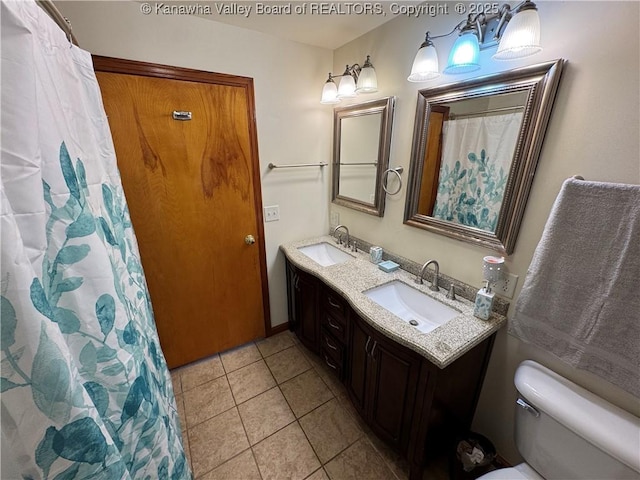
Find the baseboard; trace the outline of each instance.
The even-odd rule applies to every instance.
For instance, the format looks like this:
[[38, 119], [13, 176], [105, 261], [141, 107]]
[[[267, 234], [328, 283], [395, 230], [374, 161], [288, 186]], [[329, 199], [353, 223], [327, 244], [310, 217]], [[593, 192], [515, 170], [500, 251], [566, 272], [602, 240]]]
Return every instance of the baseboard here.
[[277, 334], [288, 330], [289, 328], [289, 324], [290, 323], [286, 322], [285, 323], [272, 327], [269, 328], [268, 332], [266, 332], [268, 338], [269, 337]]

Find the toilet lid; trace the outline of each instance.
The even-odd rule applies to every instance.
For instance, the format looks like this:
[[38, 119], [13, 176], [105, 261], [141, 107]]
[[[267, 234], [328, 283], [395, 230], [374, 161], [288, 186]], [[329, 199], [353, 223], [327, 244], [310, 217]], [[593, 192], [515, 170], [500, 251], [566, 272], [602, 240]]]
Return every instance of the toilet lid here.
[[526, 464], [524, 463], [512, 468], [505, 468], [492, 471], [478, 478], [478, 480], [545, 480], [538, 473]]

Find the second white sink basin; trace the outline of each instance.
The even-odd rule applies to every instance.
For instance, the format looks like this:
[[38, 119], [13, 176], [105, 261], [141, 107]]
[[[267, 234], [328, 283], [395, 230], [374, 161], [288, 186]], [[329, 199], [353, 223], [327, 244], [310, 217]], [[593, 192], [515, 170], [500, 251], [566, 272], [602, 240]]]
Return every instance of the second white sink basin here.
[[416, 328], [423, 333], [427, 333], [442, 325], [460, 314], [458, 311], [441, 303], [428, 295], [417, 290], [402, 282], [396, 280], [387, 284], [362, 292], [366, 296], [382, 307]]
[[299, 251], [317, 263], [322, 266], [328, 266], [338, 264], [354, 258], [352, 256], [340, 249], [326, 242], [323, 242], [298, 248]]

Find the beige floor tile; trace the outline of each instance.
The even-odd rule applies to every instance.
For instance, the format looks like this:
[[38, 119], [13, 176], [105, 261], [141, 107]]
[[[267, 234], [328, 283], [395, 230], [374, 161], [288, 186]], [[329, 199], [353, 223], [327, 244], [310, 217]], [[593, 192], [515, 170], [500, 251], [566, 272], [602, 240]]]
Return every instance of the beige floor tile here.
[[296, 345], [301, 345], [301, 343], [299, 339], [293, 331], [288, 330], [284, 333], [287, 333], [292, 340], [293, 344]]
[[248, 448], [249, 444], [237, 408], [233, 408], [188, 430], [194, 476], [200, 477]]
[[264, 361], [259, 361], [237, 370], [227, 375], [236, 403], [239, 404], [275, 386], [275, 381], [270, 371], [267, 367]]
[[248, 449], [221, 465], [202, 477], [199, 477], [203, 480], [262, 480], [251, 449]]
[[263, 357], [267, 357], [285, 349], [294, 345], [293, 339], [291, 337], [288, 332], [282, 332], [282, 333], [257, 341], [256, 344], [261, 353]]
[[170, 373], [172, 383], [175, 396], [176, 395], [182, 393], [182, 391], [181, 374], [179, 370], [172, 370]]
[[267, 438], [252, 448], [263, 480], [279, 480], [283, 479], [294, 480], [302, 480], [319, 468], [320, 464], [318, 460], [298, 423], [295, 422]]
[[363, 479], [372, 480], [388, 480], [395, 479], [394, 474], [389, 470], [381, 456], [377, 452], [364, 437], [363, 437], [324, 466], [331, 480], [359, 480]]
[[388, 467], [395, 475], [400, 480], [408, 480], [410, 466], [408, 461], [399, 454], [393, 450], [372, 432], [368, 432], [367, 437], [370, 443], [382, 457]]
[[296, 419], [279, 388], [275, 387], [237, 406], [241, 417], [241, 418], [251, 445], [255, 444], [284, 427]]
[[229, 373], [262, 359], [261, 355], [255, 344], [252, 342], [225, 352], [220, 354], [220, 357], [226, 373]]
[[184, 394], [175, 394], [176, 405], [177, 411], [180, 422], [180, 428], [184, 431], [187, 427], [185, 412], [184, 405]]
[[281, 384], [280, 388], [297, 418], [301, 417], [315, 408], [334, 397], [332, 393], [327, 386], [314, 370], [311, 369]]
[[323, 464], [353, 443], [361, 437], [363, 433], [348, 413], [342, 408], [337, 400], [333, 399], [309, 413], [300, 419], [301, 426], [319, 458]]
[[212, 357], [188, 365], [180, 369], [182, 387], [182, 391], [185, 392], [197, 386], [217, 378], [225, 374], [221, 360], [217, 354]]
[[190, 428], [231, 408], [235, 405], [233, 397], [226, 376], [223, 376], [187, 391], [183, 394], [184, 398], [184, 409], [186, 416], [186, 426]]
[[265, 360], [267, 364], [278, 384], [282, 383], [311, 368], [311, 366], [307, 360], [297, 347], [293, 346], [266, 358]]
[[321, 468], [305, 479], [306, 480], [329, 480], [329, 478], [324, 470], [324, 469]]
[[190, 470], [192, 469], [191, 462], [191, 458], [189, 445], [188, 434], [186, 429], [182, 431], [182, 435], [183, 445], [188, 464]]

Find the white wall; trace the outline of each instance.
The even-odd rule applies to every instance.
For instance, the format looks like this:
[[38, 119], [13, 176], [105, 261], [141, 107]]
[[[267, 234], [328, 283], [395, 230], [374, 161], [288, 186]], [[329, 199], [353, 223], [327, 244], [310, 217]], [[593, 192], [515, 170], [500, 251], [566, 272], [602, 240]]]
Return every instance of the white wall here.
[[265, 231], [272, 326], [287, 322], [284, 258], [278, 249], [280, 244], [326, 233], [328, 229], [328, 216], [330, 172], [328, 168], [312, 168], [286, 169], [269, 171], [267, 164], [316, 163], [330, 161], [332, 111], [319, 104], [321, 88], [332, 65], [332, 51], [317, 48], [205, 19], [186, 15], [143, 15], [140, 11], [140, 3], [124, 1], [94, 2], [60, 1], [55, 4], [71, 22], [81, 47], [94, 54], [251, 77], [254, 81], [259, 152], [262, 175], [262, 198], [264, 206], [280, 205], [280, 221], [265, 223]]
[[[481, 53], [483, 70], [459, 77], [443, 76], [431, 83], [413, 84], [406, 81], [414, 55], [427, 30], [436, 35], [448, 32], [463, 18], [453, 13], [434, 18], [397, 18], [335, 51], [334, 72], [346, 63], [361, 62], [369, 53], [376, 68], [380, 90], [373, 97], [398, 96], [389, 165], [409, 167], [415, 109], [418, 89], [560, 58], [568, 60], [554, 108], [515, 251], [507, 260], [509, 270], [519, 276], [517, 295], [553, 202], [564, 180], [577, 173], [591, 180], [640, 184], [640, 89], [639, 4], [635, 2], [602, 2], [538, 2], [542, 28], [543, 52], [529, 59], [506, 63], [491, 61], [492, 49]], [[503, 329], [498, 335], [473, 426], [475, 430], [488, 436], [496, 445], [500, 453], [512, 462], [520, 460], [512, 440], [515, 391], [512, 381], [515, 368], [523, 359], [530, 358], [537, 360], [621, 407], [640, 415], [640, 400], [602, 380], [589, 374], [569, 368], [545, 352], [522, 343]], [[418, 262], [436, 257], [444, 273], [472, 285], [481, 286], [481, 260], [488, 250], [404, 225], [403, 218], [406, 191], [404, 187], [400, 195], [387, 198], [385, 217], [378, 218], [334, 205], [330, 209], [340, 214], [340, 222], [347, 225], [352, 233]], [[442, 69], [454, 37], [435, 41]]]

